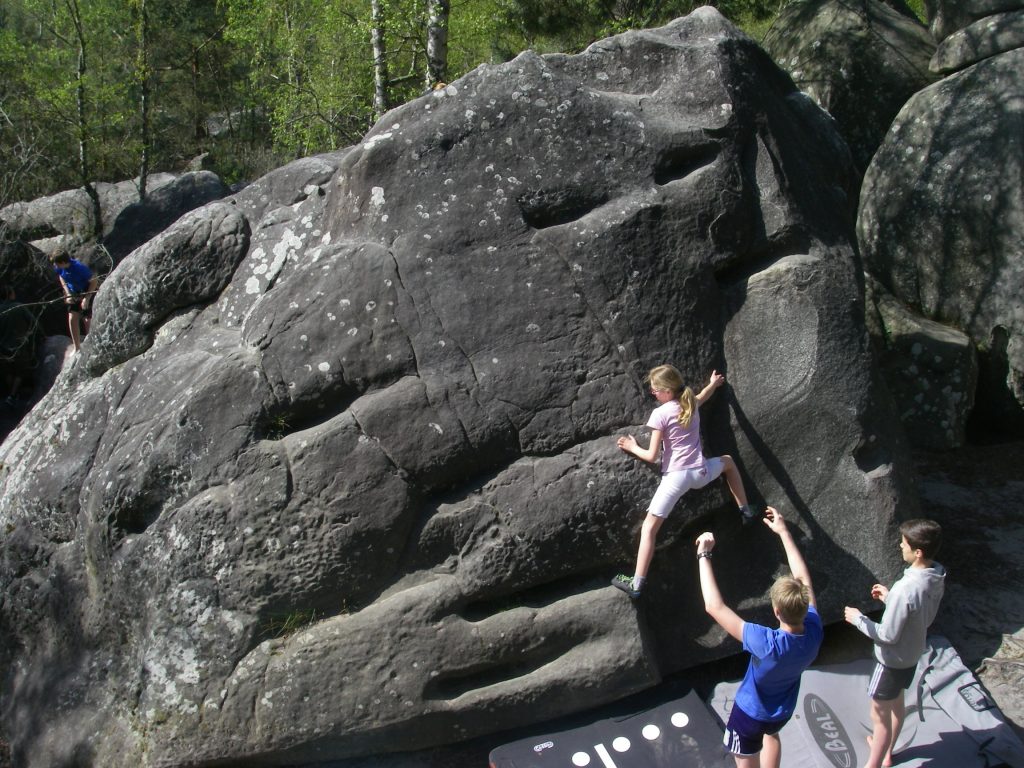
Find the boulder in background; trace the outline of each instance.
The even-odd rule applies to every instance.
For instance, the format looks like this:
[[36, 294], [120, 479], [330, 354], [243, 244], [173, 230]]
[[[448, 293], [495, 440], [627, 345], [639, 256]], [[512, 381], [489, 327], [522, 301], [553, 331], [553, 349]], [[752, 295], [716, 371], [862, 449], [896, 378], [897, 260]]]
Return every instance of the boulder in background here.
[[835, 118], [839, 130], [849, 145], [858, 168], [863, 172], [883, 139], [894, 117], [909, 97], [936, 79], [927, 68], [936, 46], [926, 29], [902, 3], [885, 3], [880, 0], [799, 0], [786, 4], [765, 39], [764, 45], [778, 64], [792, 75], [795, 83]]

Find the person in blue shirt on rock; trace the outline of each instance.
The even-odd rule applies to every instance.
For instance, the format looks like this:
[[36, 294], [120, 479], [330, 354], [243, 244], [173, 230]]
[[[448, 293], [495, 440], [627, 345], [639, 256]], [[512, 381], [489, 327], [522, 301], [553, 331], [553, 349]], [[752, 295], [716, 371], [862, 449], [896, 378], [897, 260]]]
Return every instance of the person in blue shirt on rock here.
[[779, 625], [777, 629], [745, 621], [725, 604], [716, 582], [711, 560], [715, 543], [714, 535], [705, 531], [696, 541], [701, 586], [706, 611], [727, 633], [740, 642], [751, 657], [745, 676], [737, 692], [724, 737], [725, 746], [733, 755], [738, 768], [778, 768], [781, 761], [781, 743], [778, 734], [791, 717], [796, 706], [802, 672], [815, 660], [823, 638], [823, 624], [817, 612], [809, 571], [781, 513], [769, 506], [763, 521], [781, 539], [792, 575], [778, 578], [770, 590], [772, 608]]
[[82, 327], [88, 333], [91, 316], [91, 309], [93, 297], [97, 289], [97, 280], [90, 268], [62, 251], [56, 251], [50, 259], [58, 276], [65, 294], [65, 303], [68, 315], [70, 333], [76, 352], [80, 351]]

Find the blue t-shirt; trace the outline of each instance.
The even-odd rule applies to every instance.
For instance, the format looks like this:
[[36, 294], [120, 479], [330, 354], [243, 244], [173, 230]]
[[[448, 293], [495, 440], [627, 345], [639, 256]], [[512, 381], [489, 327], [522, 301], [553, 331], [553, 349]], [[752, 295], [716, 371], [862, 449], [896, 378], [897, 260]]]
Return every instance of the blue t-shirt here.
[[70, 291], [74, 293], [82, 293], [88, 290], [89, 283], [93, 276], [92, 272], [86, 265], [75, 259], [71, 259], [70, 264], [66, 267], [62, 268], [55, 266], [55, 269], [64, 281]]
[[748, 622], [743, 625], [743, 648], [752, 655], [744, 678], [737, 692], [735, 702], [745, 714], [757, 720], [771, 722], [786, 719], [794, 712], [797, 701], [801, 673], [815, 660], [823, 638], [823, 626], [816, 609], [810, 605], [804, 624], [804, 633], [799, 635]]

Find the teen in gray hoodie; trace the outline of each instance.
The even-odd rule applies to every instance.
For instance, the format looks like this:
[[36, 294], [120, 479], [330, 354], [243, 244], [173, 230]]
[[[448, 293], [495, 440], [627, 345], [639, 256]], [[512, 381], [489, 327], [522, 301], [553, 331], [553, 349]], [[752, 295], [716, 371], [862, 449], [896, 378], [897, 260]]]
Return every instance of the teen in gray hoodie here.
[[870, 755], [865, 768], [879, 768], [892, 765], [892, 751], [905, 718], [904, 692], [912, 682], [917, 663], [926, 648], [927, 629], [935, 618], [944, 590], [945, 568], [933, 560], [941, 542], [941, 527], [932, 520], [914, 519], [901, 524], [901, 554], [908, 567], [901, 578], [889, 589], [880, 584], [873, 585], [870, 595], [886, 604], [880, 623], [873, 622], [859, 610], [848, 606], [845, 610], [845, 619], [874, 641], [874, 654], [877, 664], [869, 685], [873, 731], [870, 741]]

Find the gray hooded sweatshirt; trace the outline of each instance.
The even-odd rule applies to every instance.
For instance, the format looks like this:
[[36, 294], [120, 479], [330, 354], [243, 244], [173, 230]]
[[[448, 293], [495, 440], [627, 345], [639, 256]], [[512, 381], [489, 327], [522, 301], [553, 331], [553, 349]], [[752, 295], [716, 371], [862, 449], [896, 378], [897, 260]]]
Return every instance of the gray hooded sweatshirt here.
[[915, 666], [925, 650], [927, 629], [935, 618], [944, 590], [945, 568], [934, 560], [929, 568], [907, 568], [902, 577], [890, 587], [881, 621], [877, 623], [862, 615], [855, 626], [874, 641], [874, 655], [877, 661], [888, 667], [902, 669]]

